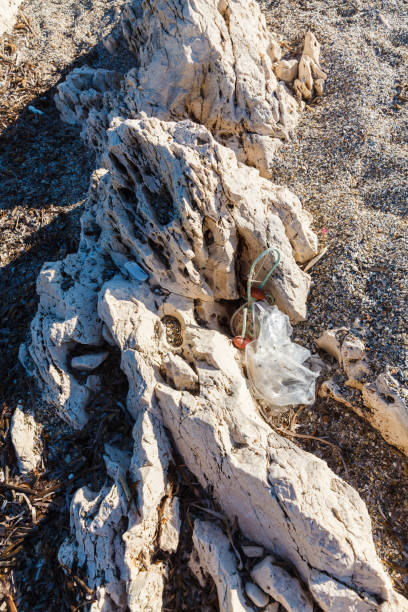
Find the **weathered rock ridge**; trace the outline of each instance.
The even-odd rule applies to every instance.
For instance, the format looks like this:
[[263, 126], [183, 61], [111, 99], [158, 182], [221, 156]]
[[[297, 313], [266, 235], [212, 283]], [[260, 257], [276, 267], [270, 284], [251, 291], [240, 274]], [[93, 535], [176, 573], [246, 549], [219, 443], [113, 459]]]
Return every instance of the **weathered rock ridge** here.
[[[255, 2], [202, 0], [179, 3], [156, 0], [148, 3], [137, 0], [125, 6], [123, 21], [123, 33], [135, 55], [137, 67], [131, 70], [120, 83], [120, 75], [110, 71], [93, 71], [85, 67], [74, 71], [60, 87], [56, 101], [63, 118], [71, 123], [80, 122], [83, 126], [83, 135], [91, 145], [102, 153], [104, 144], [104, 132], [113, 116], [136, 118], [141, 111], [166, 121], [188, 118], [208, 128], [217, 140], [235, 151], [239, 160], [259, 169], [262, 176], [269, 177], [275, 152], [292, 134], [297, 123], [299, 106], [284, 81], [277, 78], [282, 51], [277, 38], [267, 30], [264, 17]], [[308, 65], [317, 66], [311, 59]], [[313, 87], [307, 78], [307, 86]]]
[[[27, 369], [42, 379], [46, 396], [74, 428], [87, 425], [86, 405], [98, 388], [101, 362], [113, 346], [120, 351], [121, 367], [129, 382], [127, 409], [134, 419], [132, 452], [105, 444], [106, 483], [98, 493], [85, 486], [76, 493], [71, 504], [71, 535], [60, 548], [60, 561], [68, 567], [81, 567], [97, 597], [90, 610], [160, 610], [167, 567], [166, 556], [177, 547], [180, 517], [170, 478], [174, 447], [229, 521], [236, 519], [241, 534], [264, 550], [251, 575], [254, 585], [245, 589], [238, 564], [220, 528], [203, 520], [195, 522], [193, 541], [201, 571], [214, 577], [222, 610], [256, 610], [253, 597], [297, 611], [319, 607], [324, 610], [408, 610], [406, 602], [395, 593], [375, 551], [368, 512], [358, 493], [334, 474], [325, 463], [278, 435], [262, 418], [245, 379], [240, 355], [225, 333], [225, 324], [243, 291], [252, 261], [268, 247], [278, 248], [282, 260], [266, 288], [293, 321], [305, 319], [309, 277], [297, 266], [317, 253], [316, 238], [296, 196], [269, 181], [243, 162], [255, 165], [266, 177], [271, 158], [264, 153], [293, 128], [295, 101], [273, 74], [272, 64], [280, 59], [279, 45], [267, 31], [260, 10], [253, 2], [200, 0], [185, 2], [133, 2], [124, 13], [124, 31], [139, 65], [124, 78], [107, 71], [76, 70], [60, 89], [58, 104], [65, 119], [82, 123], [84, 135], [97, 150], [104, 166], [93, 174], [84, 212], [79, 250], [58, 262], [45, 264], [38, 278], [39, 308], [31, 327], [31, 340], [20, 352]], [[265, 257], [263, 273], [267, 273], [275, 261]], [[262, 158], [251, 159], [249, 141]], [[164, 511], [169, 526], [163, 529], [160, 519]], [[74, 367], [80, 349], [82, 369]], [[176, 337], [169, 332], [168, 321], [177, 329]], [[160, 548], [162, 561], [154, 561]]]
[[351, 409], [366, 420], [381, 433], [386, 441], [400, 449], [404, 454], [408, 455], [408, 393], [388, 371], [383, 372], [374, 379], [371, 370], [363, 341], [354, 335], [347, 327], [325, 331], [315, 343], [334, 357], [337, 361], [341, 369], [341, 374], [337, 373], [322, 384], [319, 392], [322, 397], [331, 397]]

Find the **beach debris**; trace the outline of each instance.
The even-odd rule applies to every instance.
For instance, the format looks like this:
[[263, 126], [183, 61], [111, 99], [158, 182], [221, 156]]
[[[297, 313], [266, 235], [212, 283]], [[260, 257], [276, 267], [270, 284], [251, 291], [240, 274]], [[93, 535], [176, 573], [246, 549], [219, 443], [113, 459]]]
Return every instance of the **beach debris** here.
[[245, 346], [245, 361], [248, 375], [255, 397], [273, 407], [274, 411], [278, 413], [292, 405], [305, 404], [312, 404], [315, 400], [315, 383], [318, 373], [311, 370], [304, 364], [311, 355], [311, 351], [291, 341], [292, 328], [287, 316], [276, 307], [264, 306], [261, 302], [254, 305], [259, 311], [258, 317], [260, 330], [256, 340]]
[[29, 105], [28, 107], [28, 111], [29, 110], [34, 114], [40, 115], [44, 115], [44, 112], [38, 109], [31, 105]]

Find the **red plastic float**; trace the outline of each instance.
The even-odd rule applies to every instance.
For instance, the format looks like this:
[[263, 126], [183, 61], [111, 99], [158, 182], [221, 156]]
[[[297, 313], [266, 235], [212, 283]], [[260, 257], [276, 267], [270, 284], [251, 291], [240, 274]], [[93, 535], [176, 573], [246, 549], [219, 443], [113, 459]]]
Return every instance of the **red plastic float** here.
[[251, 290], [251, 296], [256, 300], [261, 300], [259, 301], [265, 300], [266, 296], [264, 291], [261, 289], [254, 287], [252, 287]]
[[240, 336], [235, 336], [233, 340], [233, 343], [236, 348], [243, 350], [251, 341], [249, 338], [243, 338]]

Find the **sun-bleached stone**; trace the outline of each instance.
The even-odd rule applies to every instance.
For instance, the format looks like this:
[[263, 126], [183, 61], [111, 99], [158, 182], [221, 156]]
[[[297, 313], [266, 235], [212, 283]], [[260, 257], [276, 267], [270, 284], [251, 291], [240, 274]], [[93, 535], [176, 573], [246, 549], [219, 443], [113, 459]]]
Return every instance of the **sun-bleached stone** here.
[[104, 351], [96, 353], [90, 353], [79, 355], [75, 357], [71, 361], [71, 367], [78, 370], [85, 371], [92, 371], [101, 365], [109, 355], [109, 351]]
[[18, 403], [12, 416], [10, 428], [10, 434], [16, 457], [19, 470], [23, 475], [35, 472], [42, 467], [42, 457], [41, 428], [31, 413], [24, 410], [22, 404]]
[[396, 379], [391, 376], [387, 371], [378, 376], [374, 382], [365, 384], [362, 389], [362, 395], [364, 404], [369, 410], [366, 417], [373, 426], [378, 429], [386, 441], [400, 449], [404, 454], [408, 455], [408, 391], [401, 386]]
[[19, 7], [22, 1], [23, 0], [0, 0], [0, 36], [12, 29], [15, 22]]
[[[318, 346], [333, 355], [337, 360], [345, 375], [344, 379], [337, 375], [331, 377], [320, 386], [319, 395], [323, 397], [330, 397], [343, 404], [368, 421], [373, 427], [379, 431], [386, 441], [400, 449], [403, 453], [408, 454], [408, 393], [388, 371], [381, 373], [376, 379], [372, 381], [372, 373], [363, 340], [357, 337], [346, 328], [326, 330], [316, 342]], [[350, 388], [359, 392], [356, 401]]]
[[249, 545], [245, 545], [241, 547], [243, 554], [249, 558], [256, 558], [264, 556], [264, 551], [263, 547], [259, 546]]
[[[159, 508], [167, 493], [167, 470], [170, 454], [170, 449], [160, 423], [152, 416], [141, 410], [133, 428], [134, 446], [132, 455], [106, 444], [104, 457], [111, 485], [106, 484], [98, 493], [94, 493], [87, 486], [76, 491], [71, 504], [71, 526], [76, 539], [71, 542], [72, 552], [65, 541], [60, 557], [66, 559], [73, 558], [79, 567], [86, 567], [89, 586], [95, 589], [97, 600], [91, 607], [92, 612], [103, 610], [125, 610], [127, 606], [132, 611], [160, 609], [166, 571], [165, 564], [150, 564], [150, 559], [154, 551], [154, 541], [160, 518]], [[135, 494], [132, 488], [132, 483], [137, 485]]]
[[253, 567], [251, 571], [251, 577], [260, 587], [274, 599], [280, 603], [289, 612], [312, 612], [313, 608], [313, 604], [311, 598], [305, 593], [297, 579], [293, 577], [283, 568], [275, 564], [272, 557], [267, 557]]
[[274, 65], [274, 71], [278, 79], [284, 81], [288, 83], [292, 83], [296, 77], [298, 73], [298, 69], [299, 63], [295, 58], [290, 60], [281, 60]]
[[230, 548], [230, 542], [220, 527], [211, 522], [207, 521], [196, 520], [194, 523], [193, 538], [193, 543], [199, 557], [204, 572], [211, 575], [217, 588], [218, 599], [220, 608], [220, 612], [250, 612], [254, 609], [246, 605], [241, 579], [237, 569], [237, 565], [236, 558]]
[[299, 62], [298, 71], [298, 77], [294, 82], [294, 90], [299, 97], [307, 100], [311, 99], [314, 93], [318, 96], [322, 96], [324, 83], [327, 77], [326, 73], [323, 72], [320, 66], [320, 50], [321, 46], [312, 32], [308, 31], [305, 37], [304, 46], [301, 58]]
[[[125, 5], [122, 21], [123, 32], [136, 58], [136, 66], [123, 76], [112, 71], [82, 67], [74, 70], [58, 88], [56, 103], [64, 119], [71, 123], [81, 123], [84, 139], [102, 155], [106, 130], [113, 116], [136, 118], [142, 113], [162, 119], [179, 121], [188, 118], [208, 128], [217, 140], [235, 151], [240, 161], [255, 166], [267, 179], [272, 176], [275, 153], [283, 141], [290, 139], [298, 121], [298, 103], [284, 83], [293, 81], [298, 71], [298, 60], [280, 60], [282, 53], [278, 39], [267, 28], [265, 19], [256, 2], [239, 0], [233, 2], [210, 0], [186, 1], [181, 7], [175, 0], [146, 2], [138, 0]], [[315, 91], [321, 91], [324, 73], [319, 68], [319, 45], [311, 32], [306, 35], [304, 52], [299, 65], [299, 78], [295, 82], [295, 88], [307, 93], [313, 76], [320, 76], [314, 83]]]
[[172, 497], [165, 500], [162, 511], [160, 523], [160, 548], [165, 551], [170, 552], [176, 552], [178, 547], [179, 541], [181, 520], [180, 513], [180, 501], [178, 497]]
[[[290, 137], [298, 119], [297, 104], [283, 83], [278, 83], [273, 70], [273, 64], [280, 59], [282, 53], [277, 38], [268, 31], [264, 17], [256, 2], [239, 0], [232, 2], [211, 0], [187, 1], [181, 7], [175, 1], [154, 0], [154, 2], [129, 4], [124, 12], [123, 31], [138, 61], [138, 67], [130, 72], [127, 79], [126, 102], [132, 113], [143, 111], [152, 116], [178, 120], [188, 117], [208, 128], [219, 141], [235, 150], [241, 160], [257, 166], [264, 176], [269, 176], [276, 148], [267, 144], [268, 140], [285, 140]], [[259, 141], [251, 140], [251, 136], [260, 137]], [[161, 77], [168, 74], [168, 82]], [[254, 155], [254, 146], [259, 153]]]
[[245, 585], [245, 592], [248, 598], [259, 608], [263, 608], [269, 603], [270, 599], [268, 595], [263, 591], [255, 584], [251, 582], [247, 582]]

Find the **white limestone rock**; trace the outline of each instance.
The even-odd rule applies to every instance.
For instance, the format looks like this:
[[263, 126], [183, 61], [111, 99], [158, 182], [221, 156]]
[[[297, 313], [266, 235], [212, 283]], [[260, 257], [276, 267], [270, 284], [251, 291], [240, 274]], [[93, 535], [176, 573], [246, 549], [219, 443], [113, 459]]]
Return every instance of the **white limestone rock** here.
[[[155, 282], [165, 289], [193, 298], [208, 301], [216, 299], [237, 299], [239, 285], [236, 270], [245, 278], [254, 259], [267, 247], [274, 246], [281, 252], [281, 264], [266, 288], [273, 294], [279, 307], [289, 314], [293, 321], [304, 319], [306, 312], [305, 302], [311, 279], [296, 266], [292, 250], [297, 260], [303, 262], [316, 247], [316, 239], [309, 226], [309, 219], [303, 214], [298, 199], [287, 190], [273, 185], [260, 177], [256, 170], [239, 166], [233, 152], [218, 144], [206, 129], [186, 121], [178, 123], [162, 122], [152, 118], [118, 123], [109, 132], [109, 155], [106, 160], [111, 176], [111, 185], [99, 217], [102, 228], [100, 243], [120, 265], [121, 260], [125, 263], [123, 243], [136, 259], [141, 260]], [[112, 240], [112, 221], [118, 229], [118, 239]], [[265, 258], [265, 274], [272, 264], [272, 256]], [[162, 152], [159, 160], [155, 152], [158, 148]]]
[[375, 599], [367, 596], [364, 598], [359, 596], [359, 594], [351, 590], [343, 583], [328, 579], [327, 575], [323, 572], [316, 572], [311, 589], [312, 595], [321, 608], [326, 612], [342, 612], [346, 610], [356, 612], [374, 612], [382, 608], [382, 606], [379, 607]]
[[[363, 341], [355, 336], [346, 328], [326, 330], [316, 342], [318, 346], [333, 355], [338, 361], [346, 376], [346, 380], [342, 382], [340, 376], [333, 376], [322, 384], [319, 390], [320, 397], [330, 397], [343, 404], [368, 421], [373, 427], [379, 431], [386, 441], [401, 450], [404, 454], [408, 455], [408, 391], [404, 388], [387, 372], [380, 374], [374, 381], [370, 381], [372, 373]], [[353, 400], [350, 396], [349, 387], [359, 390], [358, 401]]]
[[[181, 7], [176, 1], [155, 0], [151, 2], [135, 0], [125, 6], [122, 21], [123, 33], [136, 57], [137, 66], [122, 77], [115, 72], [85, 67], [74, 70], [58, 88], [56, 103], [64, 119], [71, 123], [81, 123], [84, 139], [102, 155], [105, 142], [105, 133], [111, 119], [116, 116], [138, 118], [142, 113], [165, 120], [180, 120], [188, 118], [208, 128], [217, 140], [235, 151], [240, 162], [255, 166], [266, 179], [272, 176], [275, 152], [282, 142], [290, 138], [298, 121], [298, 104], [284, 83], [293, 81], [299, 71], [294, 90], [307, 97], [311, 87], [321, 93], [323, 81], [326, 76], [319, 67], [319, 45], [311, 32], [306, 35], [303, 55], [298, 67], [297, 60], [280, 60], [282, 52], [276, 37], [268, 31], [264, 17], [254, 0], [217, 1], [213, 0], [185, 1]], [[105, 41], [109, 49], [112, 41]]]
[[[128, 610], [135, 612], [160, 609], [166, 569], [164, 564], [151, 564], [150, 559], [155, 549], [154, 540], [159, 527], [159, 508], [167, 493], [167, 470], [170, 454], [170, 450], [161, 425], [154, 416], [142, 410], [138, 414], [133, 431], [134, 447], [132, 455], [108, 445], [105, 446], [105, 460], [108, 474], [113, 481], [111, 486], [105, 485], [99, 493], [94, 493], [86, 486], [76, 492], [71, 504], [71, 526], [76, 539], [72, 545], [74, 552], [67, 554], [68, 549], [66, 543], [60, 553], [61, 558], [74, 557], [79, 567], [86, 567], [89, 586], [96, 591], [97, 601], [91, 607], [91, 612], [102, 610]], [[136, 487], [137, 495], [133, 492], [128, 477]]]
[[240, 576], [237, 570], [236, 558], [230, 548], [230, 544], [228, 539], [221, 529], [212, 522], [197, 520], [194, 522], [193, 543], [199, 557], [201, 565], [204, 571], [212, 576], [216, 586], [217, 590], [220, 612], [250, 612], [255, 609], [246, 605]]
[[346, 385], [357, 389], [362, 390], [364, 383], [371, 373], [371, 370], [367, 358], [365, 347], [363, 341], [358, 337], [348, 328], [343, 327], [335, 329], [327, 330], [316, 340], [317, 346], [328, 352], [337, 360], [347, 377]]
[[96, 353], [90, 353], [79, 355], [75, 357], [71, 360], [71, 367], [78, 370], [85, 371], [92, 371], [101, 365], [109, 355], [109, 351], [104, 351]]
[[387, 371], [379, 375], [373, 383], [368, 383], [363, 386], [362, 393], [364, 404], [370, 409], [367, 418], [372, 425], [379, 431], [386, 441], [400, 449], [404, 454], [408, 456], [408, 391], [401, 386]]
[[22, 0], [0, 0], [0, 36], [9, 31], [13, 28], [16, 18], [18, 10]]
[[269, 594], [272, 598], [281, 603], [287, 612], [313, 612], [313, 604], [311, 599], [302, 588], [298, 580], [290, 575], [286, 570], [274, 563], [273, 559], [269, 556], [264, 559], [252, 568], [251, 575], [252, 579], [260, 586], [263, 591]]
[[359, 416], [363, 416], [363, 412], [356, 403], [351, 402], [349, 396], [348, 389], [345, 385], [345, 380], [341, 381], [341, 378], [337, 376], [333, 376], [322, 383], [319, 389], [319, 396], [325, 398], [330, 398], [344, 405], [348, 408], [356, 412]]
[[299, 62], [298, 71], [298, 77], [294, 82], [294, 88], [296, 95], [307, 100], [311, 99], [314, 93], [318, 96], [322, 96], [324, 83], [327, 77], [326, 73], [323, 72], [320, 66], [320, 44], [312, 32], [308, 31], [305, 37], [304, 46], [301, 58]]
[[123, 31], [139, 65], [126, 76], [126, 103], [131, 113], [144, 112], [151, 116], [178, 121], [187, 117], [207, 127], [219, 141], [235, 150], [242, 161], [254, 163], [259, 157], [257, 167], [269, 178], [274, 149], [260, 144], [257, 158], [252, 154], [249, 161], [245, 136], [257, 135], [266, 139], [288, 139], [298, 120], [297, 104], [283, 84], [278, 82], [273, 71], [273, 64], [281, 58], [281, 50], [276, 38], [268, 30], [258, 4], [252, 0], [237, 0], [233, 2], [210, 0], [186, 1], [181, 6], [175, 1], [155, 0], [149, 3], [137, 1], [128, 4], [124, 11]]
[[256, 607], [260, 608], [264, 608], [268, 604], [270, 600], [269, 596], [263, 591], [255, 584], [251, 582], [247, 582], [245, 585], [245, 592], [248, 598], [254, 603]]
[[207, 578], [208, 574], [205, 573], [201, 565], [199, 556], [196, 549], [193, 547], [189, 558], [188, 565], [189, 568], [195, 577], [202, 588], [205, 588], [207, 582]]
[[180, 501], [178, 497], [172, 497], [165, 500], [162, 511], [160, 533], [160, 548], [168, 553], [176, 552], [178, 547], [179, 541], [181, 520], [180, 513]]
[[290, 60], [281, 60], [274, 65], [274, 71], [277, 78], [288, 83], [292, 83], [297, 76], [299, 63], [295, 58]]
[[12, 442], [16, 456], [18, 467], [21, 474], [25, 475], [39, 470], [42, 466], [42, 457], [41, 428], [31, 413], [23, 410], [22, 404], [18, 403], [11, 419], [10, 433]]
[[187, 362], [177, 354], [169, 353], [163, 363], [166, 373], [173, 382], [176, 388], [180, 389], [193, 390], [197, 389], [198, 385], [198, 376]]
[[341, 366], [341, 344], [342, 340], [346, 335], [349, 331], [349, 328], [343, 327], [340, 328], [325, 330], [321, 335], [316, 341], [316, 345], [320, 348], [324, 350], [334, 357], [338, 362]]
[[263, 557], [264, 555], [264, 551], [263, 547], [259, 546], [249, 545], [245, 545], [240, 548], [242, 548], [242, 552], [249, 558], [254, 558]]
[[279, 602], [278, 602], [275, 601], [270, 603], [265, 607], [264, 612], [279, 612], [280, 606]]
[[306, 453], [273, 432], [258, 415], [239, 366], [235, 359], [235, 350], [227, 339], [216, 331], [195, 328], [187, 325], [185, 332], [185, 358], [195, 358], [200, 387], [199, 397], [173, 389], [162, 383], [156, 385], [156, 393], [166, 426], [171, 432], [174, 441], [186, 464], [204, 487], [211, 487], [213, 495], [227, 516], [236, 516], [241, 530], [245, 536], [293, 563], [305, 583], [312, 589], [314, 577], [311, 568], [327, 573], [332, 579], [348, 585], [353, 593], [356, 589], [388, 599], [390, 590], [389, 581], [376, 555], [372, 539], [370, 521], [365, 505], [354, 490], [331, 472], [323, 461]]

